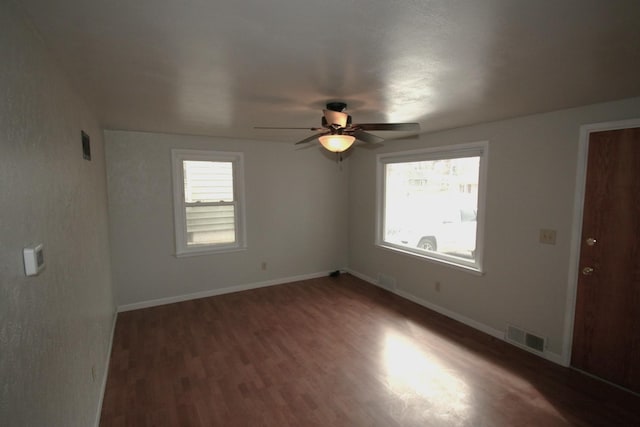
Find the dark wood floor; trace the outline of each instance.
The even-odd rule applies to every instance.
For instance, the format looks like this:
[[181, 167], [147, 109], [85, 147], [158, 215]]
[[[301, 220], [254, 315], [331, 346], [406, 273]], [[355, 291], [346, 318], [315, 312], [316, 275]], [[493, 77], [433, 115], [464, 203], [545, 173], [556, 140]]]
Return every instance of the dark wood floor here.
[[347, 274], [336, 278], [317, 279], [122, 313], [118, 317], [100, 426], [459, 426], [554, 426], [569, 425], [640, 426], [640, 398], [566, 368], [562, 368], [375, 287]]

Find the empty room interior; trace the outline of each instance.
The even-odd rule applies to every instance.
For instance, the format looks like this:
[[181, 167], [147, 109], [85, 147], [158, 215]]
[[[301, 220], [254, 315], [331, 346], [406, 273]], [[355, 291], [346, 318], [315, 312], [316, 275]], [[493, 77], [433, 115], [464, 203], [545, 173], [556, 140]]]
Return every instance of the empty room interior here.
[[216, 1], [0, 0], [0, 424], [6, 426], [488, 426], [640, 425], [640, 74], [640, 2], [631, 0], [333, 1]]

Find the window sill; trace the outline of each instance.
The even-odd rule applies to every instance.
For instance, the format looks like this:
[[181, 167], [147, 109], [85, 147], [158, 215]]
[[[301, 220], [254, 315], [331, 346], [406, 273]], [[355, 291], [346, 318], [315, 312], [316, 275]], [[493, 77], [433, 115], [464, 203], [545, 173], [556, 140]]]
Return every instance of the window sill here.
[[481, 268], [457, 263], [452, 260], [447, 260], [435, 257], [394, 246], [382, 243], [376, 243], [375, 246], [385, 250], [406, 255], [423, 260], [448, 267], [471, 274], [477, 276], [484, 276], [485, 272]]
[[248, 250], [246, 247], [228, 247], [226, 248], [204, 248], [192, 249], [187, 251], [183, 251], [177, 252], [173, 255], [177, 258], [181, 258], [198, 256], [213, 255], [218, 254], [240, 252]]

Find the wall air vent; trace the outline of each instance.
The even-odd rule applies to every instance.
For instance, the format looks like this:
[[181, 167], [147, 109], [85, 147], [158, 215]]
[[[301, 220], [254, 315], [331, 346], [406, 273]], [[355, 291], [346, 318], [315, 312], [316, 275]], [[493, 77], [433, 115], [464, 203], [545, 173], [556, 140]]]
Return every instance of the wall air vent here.
[[546, 338], [535, 335], [524, 330], [511, 325], [507, 325], [506, 340], [520, 347], [539, 353], [543, 353], [546, 346]]

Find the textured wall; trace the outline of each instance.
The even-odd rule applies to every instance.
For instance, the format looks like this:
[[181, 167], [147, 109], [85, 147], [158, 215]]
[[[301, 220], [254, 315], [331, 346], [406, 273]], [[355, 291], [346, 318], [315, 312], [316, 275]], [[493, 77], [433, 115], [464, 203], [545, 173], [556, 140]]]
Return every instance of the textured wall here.
[[[350, 172], [350, 268], [374, 279], [381, 273], [395, 277], [400, 290], [498, 331], [504, 331], [508, 322], [549, 338], [549, 351], [557, 356], [562, 351], [574, 202], [579, 132], [580, 125], [638, 117], [640, 110], [640, 98], [536, 115], [423, 135], [417, 141], [404, 141], [386, 145], [385, 152], [489, 140], [489, 148], [484, 264], [485, 276], [478, 276], [435, 263], [396, 253], [374, 246], [376, 184], [376, 153], [360, 153], [352, 158]], [[541, 245], [538, 240], [540, 228], [557, 229], [557, 245]], [[436, 292], [433, 285], [438, 280], [441, 284], [441, 292]]]
[[[333, 157], [316, 147], [296, 149], [289, 144], [135, 132], [105, 131], [108, 174], [109, 206], [113, 275], [118, 304], [123, 305], [231, 287], [332, 270], [346, 266], [347, 261], [348, 161], [339, 166]], [[247, 233], [247, 251], [175, 258], [171, 161], [171, 148], [240, 151], [244, 153]], [[262, 261], [267, 262], [267, 270], [261, 270]]]
[[[96, 122], [48, 54], [36, 32], [7, 1], [0, 3], [0, 101], [0, 424], [4, 426], [89, 426], [94, 424], [99, 402], [114, 312], [110, 278], [105, 162], [101, 131]], [[22, 257], [22, 248], [37, 241], [45, 244], [46, 269], [38, 276], [25, 278]], [[89, 162], [82, 159], [80, 132], [82, 128], [91, 135], [93, 160]]]

